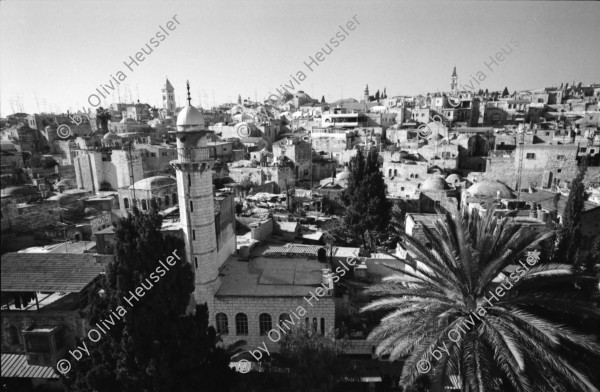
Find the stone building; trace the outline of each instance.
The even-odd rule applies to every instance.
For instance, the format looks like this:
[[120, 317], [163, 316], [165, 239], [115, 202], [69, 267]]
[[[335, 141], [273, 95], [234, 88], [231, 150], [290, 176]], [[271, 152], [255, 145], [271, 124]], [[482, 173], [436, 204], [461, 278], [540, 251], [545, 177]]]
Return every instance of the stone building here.
[[135, 150], [128, 151], [128, 150], [106, 148], [100, 151], [92, 150], [81, 150], [77, 151], [77, 155], [73, 160], [77, 181], [77, 187], [80, 189], [85, 189], [95, 193], [102, 190], [117, 190], [121, 188], [126, 187], [143, 178], [143, 175], [141, 151]]
[[[104, 271], [103, 266], [97, 262], [93, 254], [29, 253], [6, 253], [2, 259], [1, 287], [3, 302], [0, 319], [2, 333], [1, 346], [4, 375], [5, 355], [10, 354], [25, 357], [24, 366], [34, 366], [51, 369], [55, 367], [58, 360], [65, 357], [68, 349], [75, 346], [75, 338], [84, 338], [89, 327], [81, 317], [80, 313], [87, 305], [91, 287]], [[61, 383], [52, 383], [55, 387], [59, 387]], [[32, 378], [32, 373], [25, 377]]]
[[156, 201], [159, 210], [164, 210], [178, 204], [177, 188], [176, 179], [168, 176], [154, 176], [142, 179], [129, 186], [118, 189], [119, 197], [119, 202], [121, 213], [125, 214], [136, 206], [142, 211], [149, 211], [152, 200]]
[[577, 161], [578, 146], [566, 144], [524, 144], [517, 145], [514, 151], [498, 151], [490, 152], [487, 161], [486, 170], [479, 178], [483, 180], [497, 180], [516, 190], [519, 178], [519, 167], [522, 166], [520, 189], [526, 189], [530, 187], [548, 189], [556, 185], [561, 187], [569, 186], [578, 172]]
[[235, 182], [239, 183], [248, 178], [254, 183], [259, 186], [273, 182], [276, 186], [275, 192], [281, 192], [288, 188], [294, 187], [295, 183], [294, 172], [291, 167], [285, 165], [271, 164], [273, 165], [262, 164], [257, 166], [253, 166], [248, 164], [244, 165], [238, 161], [238, 162], [232, 164], [232, 167], [229, 167], [229, 175]]
[[310, 140], [305, 140], [301, 138], [286, 138], [276, 142], [273, 146], [273, 152], [274, 160], [281, 156], [285, 156], [294, 163], [294, 178], [299, 181], [304, 180], [309, 180], [311, 175], [310, 170], [310, 163], [312, 151]]

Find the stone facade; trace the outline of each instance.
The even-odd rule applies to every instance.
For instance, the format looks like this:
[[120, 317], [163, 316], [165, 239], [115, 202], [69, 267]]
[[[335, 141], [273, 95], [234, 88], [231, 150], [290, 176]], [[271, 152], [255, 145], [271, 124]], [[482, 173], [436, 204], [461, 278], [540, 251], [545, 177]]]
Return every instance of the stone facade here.
[[578, 147], [574, 145], [525, 144], [519, 145], [513, 152], [507, 151], [501, 151], [491, 152], [487, 160], [486, 172], [481, 175], [480, 180], [498, 180], [513, 189], [517, 187], [519, 163], [522, 155], [522, 173], [521, 188], [524, 189], [530, 186], [547, 189], [556, 184], [562, 187], [574, 179], [578, 171], [576, 158]]
[[[310, 303], [302, 297], [215, 297], [215, 312], [210, 315], [210, 323], [216, 325], [217, 314], [225, 314], [227, 317], [229, 333], [222, 336], [226, 345], [241, 339], [248, 341], [247, 348], [253, 350], [259, 346], [263, 347], [263, 341], [271, 352], [277, 352], [279, 347], [278, 341], [284, 335], [276, 324], [280, 324], [283, 330], [288, 331], [279, 321], [282, 314], [288, 314], [296, 324], [308, 322], [311, 326], [315, 318], [317, 323], [317, 331], [321, 330], [321, 319], [323, 319], [325, 332], [331, 331], [335, 326], [335, 305], [333, 296], [317, 297], [318, 301], [311, 299], [310, 293], [306, 298], [311, 300]], [[261, 335], [259, 327], [259, 316], [264, 313], [269, 314], [271, 319], [272, 328], [279, 332], [279, 338], [277, 333]], [[246, 314], [248, 321], [248, 335], [236, 335], [236, 316], [240, 313]], [[299, 312], [299, 307], [305, 310]], [[299, 317], [294, 317], [294, 313]]]

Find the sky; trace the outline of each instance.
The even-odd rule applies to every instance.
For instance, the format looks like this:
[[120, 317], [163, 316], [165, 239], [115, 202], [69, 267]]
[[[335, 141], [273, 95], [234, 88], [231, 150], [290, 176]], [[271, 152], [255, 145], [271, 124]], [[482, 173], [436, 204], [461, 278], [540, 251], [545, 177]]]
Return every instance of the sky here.
[[[386, 88], [388, 96], [407, 95], [449, 90], [453, 66], [457, 68], [459, 85], [492, 90], [534, 89], [574, 81], [586, 84], [600, 82], [599, 2], [383, 1], [284, 1], [280, 0], [264, 1], [97, 1], [9, 0], [0, 2], [0, 115], [5, 116], [22, 110], [28, 113], [82, 110], [112, 103], [140, 101], [161, 107], [161, 90], [167, 76], [174, 87], [178, 105], [186, 104], [185, 82], [190, 81], [192, 104], [204, 107], [236, 101], [238, 97], [263, 100], [285, 84], [319, 99], [324, 95], [328, 102], [350, 97], [361, 100], [366, 83], [371, 93]], [[126, 65], [143, 47], [150, 53], [130, 69]], [[323, 47], [328, 53], [307, 67]], [[160, 40], [161, 25], [169, 34]], [[102, 99], [96, 87], [107, 97]]]

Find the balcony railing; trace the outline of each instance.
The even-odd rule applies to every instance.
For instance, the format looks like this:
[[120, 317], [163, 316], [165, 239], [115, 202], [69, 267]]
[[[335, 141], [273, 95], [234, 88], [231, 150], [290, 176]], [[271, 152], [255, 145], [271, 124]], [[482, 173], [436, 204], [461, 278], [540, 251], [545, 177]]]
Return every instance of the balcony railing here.
[[214, 147], [198, 147], [196, 148], [182, 148], [178, 149], [178, 158], [179, 162], [187, 163], [194, 162], [198, 162], [210, 160], [214, 160], [216, 156]]

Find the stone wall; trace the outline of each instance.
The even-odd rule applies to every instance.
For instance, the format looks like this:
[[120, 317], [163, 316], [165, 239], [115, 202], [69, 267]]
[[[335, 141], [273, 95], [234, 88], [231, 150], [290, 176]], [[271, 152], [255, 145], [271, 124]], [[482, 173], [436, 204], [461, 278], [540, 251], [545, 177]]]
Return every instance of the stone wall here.
[[[263, 341], [271, 352], [278, 352], [279, 346], [279, 336], [274, 332], [270, 335], [260, 335], [259, 324], [259, 315], [265, 312], [271, 316], [272, 326], [283, 338], [283, 333], [277, 327], [281, 315], [285, 313], [289, 315], [296, 324], [306, 322], [307, 318], [312, 326], [313, 318], [316, 318], [319, 330], [322, 317], [326, 333], [335, 327], [335, 306], [333, 296], [317, 297], [318, 301], [312, 299], [310, 303], [301, 297], [215, 297], [215, 313], [209, 316], [210, 325], [216, 325], [216, 313], [224, 313], [227, 317], [229, 329], [229, 334], [222, 336], [225, 344], [230, 344], [240, 339], [247, 340], [247, 349], [256, 350], [258, 346], [263, 347]], [[248, 335], [236, 335], [235, 316], [239, 313], [245, 313], [248, 319]], [[298, 308], [303, 307], [305, 313], [301, 316], [302, 311]], [[310, 299], [310, 293], [306, 298]], [[283, 325], [282, 329], [287, 330]]]

